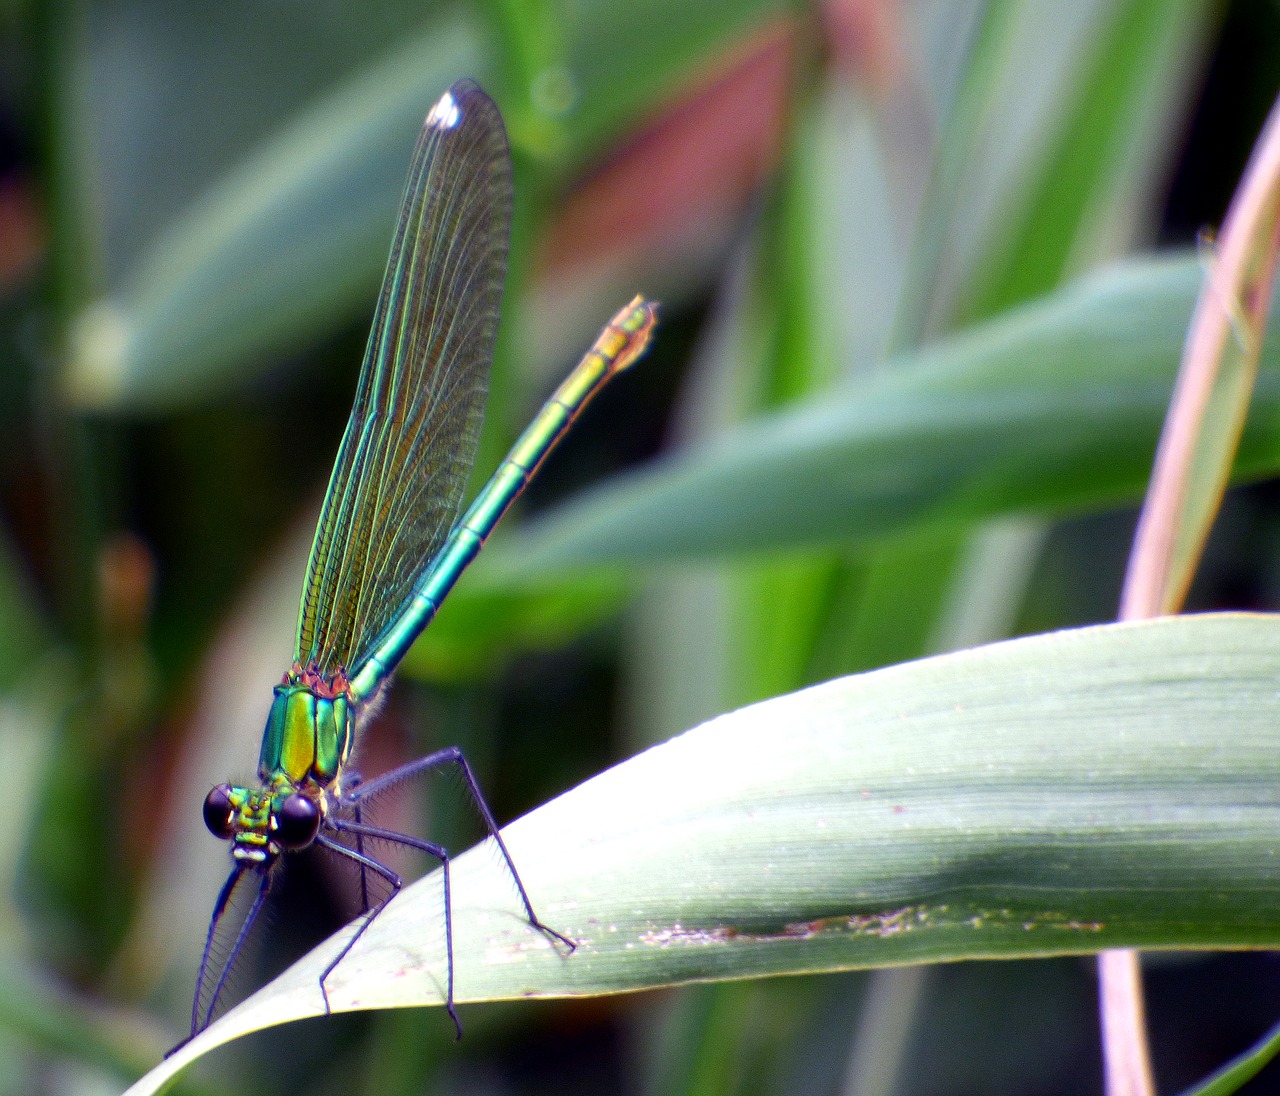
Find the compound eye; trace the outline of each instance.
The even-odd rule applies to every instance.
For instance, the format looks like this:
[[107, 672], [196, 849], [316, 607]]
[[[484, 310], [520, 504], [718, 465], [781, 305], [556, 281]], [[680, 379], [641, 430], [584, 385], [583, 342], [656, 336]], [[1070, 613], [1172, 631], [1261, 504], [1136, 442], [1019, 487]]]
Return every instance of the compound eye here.
[[223, 840], [230, 839], [234, 833], [233, 821], [235, 813], [230, 794], [230, 785], [222, 784], [213, 788], [208, 794], [203, 805], [203, 818], [208, 829], [216, 837]]
[[321, 819], [320, 808], [315, 801], [301, 794], [296, 793], [288, 795], [273, 813], [274, 829], [274, 839], [286, 850], [297, 851], [310, 845], [318, 833]]

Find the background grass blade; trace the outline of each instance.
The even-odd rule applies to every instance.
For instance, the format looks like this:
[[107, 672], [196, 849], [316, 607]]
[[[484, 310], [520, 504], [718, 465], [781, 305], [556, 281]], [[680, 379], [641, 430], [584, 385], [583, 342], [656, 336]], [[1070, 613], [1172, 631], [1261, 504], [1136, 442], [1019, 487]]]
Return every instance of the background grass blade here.
[[[648, 562], [795, 548], [838, 541], [864, 543], [930, 528], [962, 527], [1010, 513], [1063, 514], [1140, 497], [1200, 279], [1200, 267], [1188, 258], [1129, 262], [1080, 281], [1055, 295], [918, 353], [908, 367], [892, 369], [866, 384], [835, 389], [784, 412], [743, 425], [713, 443], [591, 491], [508, 541], [501, 555], [505, 573], [525, 575], [586, 563]], [[1280, 464], [1280, 340], [1272, 336], [1265, 344], [1255, 403], [1236, 466], [1238, 473], [1258, 475]]]

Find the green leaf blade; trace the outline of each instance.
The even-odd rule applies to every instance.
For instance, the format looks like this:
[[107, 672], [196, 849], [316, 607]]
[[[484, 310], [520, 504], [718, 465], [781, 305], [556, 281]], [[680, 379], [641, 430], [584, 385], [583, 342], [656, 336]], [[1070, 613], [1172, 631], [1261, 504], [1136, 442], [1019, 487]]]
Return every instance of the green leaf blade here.
[[166, 411], [230, 387], [261, 367], [262, 353], [293, 348], [299, 332], [331, 329], [335, 317], [357, 315], [362, 292], [372, 300], [384, 264], [404, 180], [404, 163], [427, 108], [460, 69], [482, 74], [490, 68], [475, 28], [462, 18], [437, 21], [430, 34], [400, 47], [294, 119], [211, 187], [144, 248], [110, 295], [84, 311], [73, 326], [63, 387], [73, 406], [103, 410]]
[[[1009, 514], [1061, 515], [1136, 500], [1144, 487], [1201, 273], [1193, 259], [1128, 261], [953, 339], [942, 341], [865, 385], [836, 389], [792, 409], [745, 424], [713, 444], [662, 462], [579, 497], [511, 538], [483, 564], [513, 579], [589, 564], [651, 563], [803, 548], [832, 543], [867, 544], [928, 529], [960, 529]], [[1280, 340], [1272, 338], [1264, 349], [1254, 408], [1236, 466], [1236, 474], [1255, 475], [1280, 466]]]
[[[453, 862], [457, 1001], [592, 995], [697, 981], [965, 959], [1087, 953], [1107, 948], [1259, 948], [1280, 946], [1279, 740], [1280, 617], [1215, 615], [1096, 627], [1007, 642], [837, 680], [719, 717], [588, 782], [506, 828], [505, 837], [540, 917], [579, 943], [569, 956], [524, 922], [513, 886], [490, 847], [482, 845]], [[439, 873], [409, 888], [377, 919], [327, 983], [335, 1011], [440, 1004], [445, 970]], [[191, 1043], [191, 1057], [238, 1034], [322, 1012], [316, 980], [350, 928], [327, 942]]]

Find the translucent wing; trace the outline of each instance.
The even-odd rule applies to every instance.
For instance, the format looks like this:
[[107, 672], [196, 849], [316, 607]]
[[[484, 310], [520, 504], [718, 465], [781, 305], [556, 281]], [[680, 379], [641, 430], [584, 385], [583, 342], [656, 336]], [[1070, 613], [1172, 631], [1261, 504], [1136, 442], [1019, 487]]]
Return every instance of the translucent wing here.
[[443, 543], [455, 519], [476, 450], [496, 334], [511, 212], [511, 168], [505, 131], [497, 107], [475, 83], [462, 80], [451, 87], [428, 114], [412, 157], [403, 204], [351, 413], [331, 477], [315, 537], [302, 597], [295, 659], [326, 674], [359, 666], [410, 595], [414, 581]]

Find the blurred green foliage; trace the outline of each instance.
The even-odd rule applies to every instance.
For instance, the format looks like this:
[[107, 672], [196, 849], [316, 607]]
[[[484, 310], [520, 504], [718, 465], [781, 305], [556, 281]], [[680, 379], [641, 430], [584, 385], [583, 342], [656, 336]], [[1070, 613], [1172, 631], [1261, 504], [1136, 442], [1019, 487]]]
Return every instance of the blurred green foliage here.
[[[644, 365], [600, 400], [525, 502], [539, 520], [505, 532], [417, 647], [362, 762], [370, 772], [449, 741], [465, 747], [505, 820], [620, 758], [734, 706], [838, 675], [964, 645], [1113, 616], [1136, 502], [1196, 284], [1196, 260], [1140, 253], [1179, 245], [1220, 218], [1280, 74], [1280, 15], [1262, 2], [962, 0], [898, 6], [667, 0], [194, 6], [115, 0], [6, 6], [0, 17], [0, 362], [10, 393], [0, 445], [0, 712], [7, 756], [0, 917], [0, 1092], [111, 1090], [144, 1068], [177, 1038], [225, 851], [201, 832], [198, 803], [210, 783], [251, 772], [269, 687], [286, 663], [306, 542], [345, 415], [416, 125], [453, 77], [475, 75], [499, 98], [517, 155], [517, 223], [481, 472], [615, 307], [638, 289], [664, 301], [663, 326]], [[1098, 1087], [1094, 1005], [1087, 967], [1066, 961], [951, 967], [896, 986], [884, 975], [758, 982], [552, 1006], [470, 1008], [460, 1048], [435, 1010], [342, 1019], [259, 1035], [225, 1052], [189, 1091], [417, 1092], [484, 1087], [654, 1092], [1071, 1092]], [[1162, 964], [1150, 974], [1153, 1041], [1163, 1088], [1191, 1083], [1253, 1040], [1275, 1013], [1265, 956]], [[1192, 601], [1199, 608], [1273, 604], [1280, 544], [1273, 489], [1264, 483], [1230, 498]], [[319, 864], [293, 871], [252, 984], [346, 916]], [[1258, 480], [1278, 468], [1275, 355], [1266, 359], [1243, 472]], [[421, 809], [432, 835], [457, 848], [476, 835], [459, 797], [445, 786]], [[662, 464], [559, 507], [561, 498], [662, 447]]]

